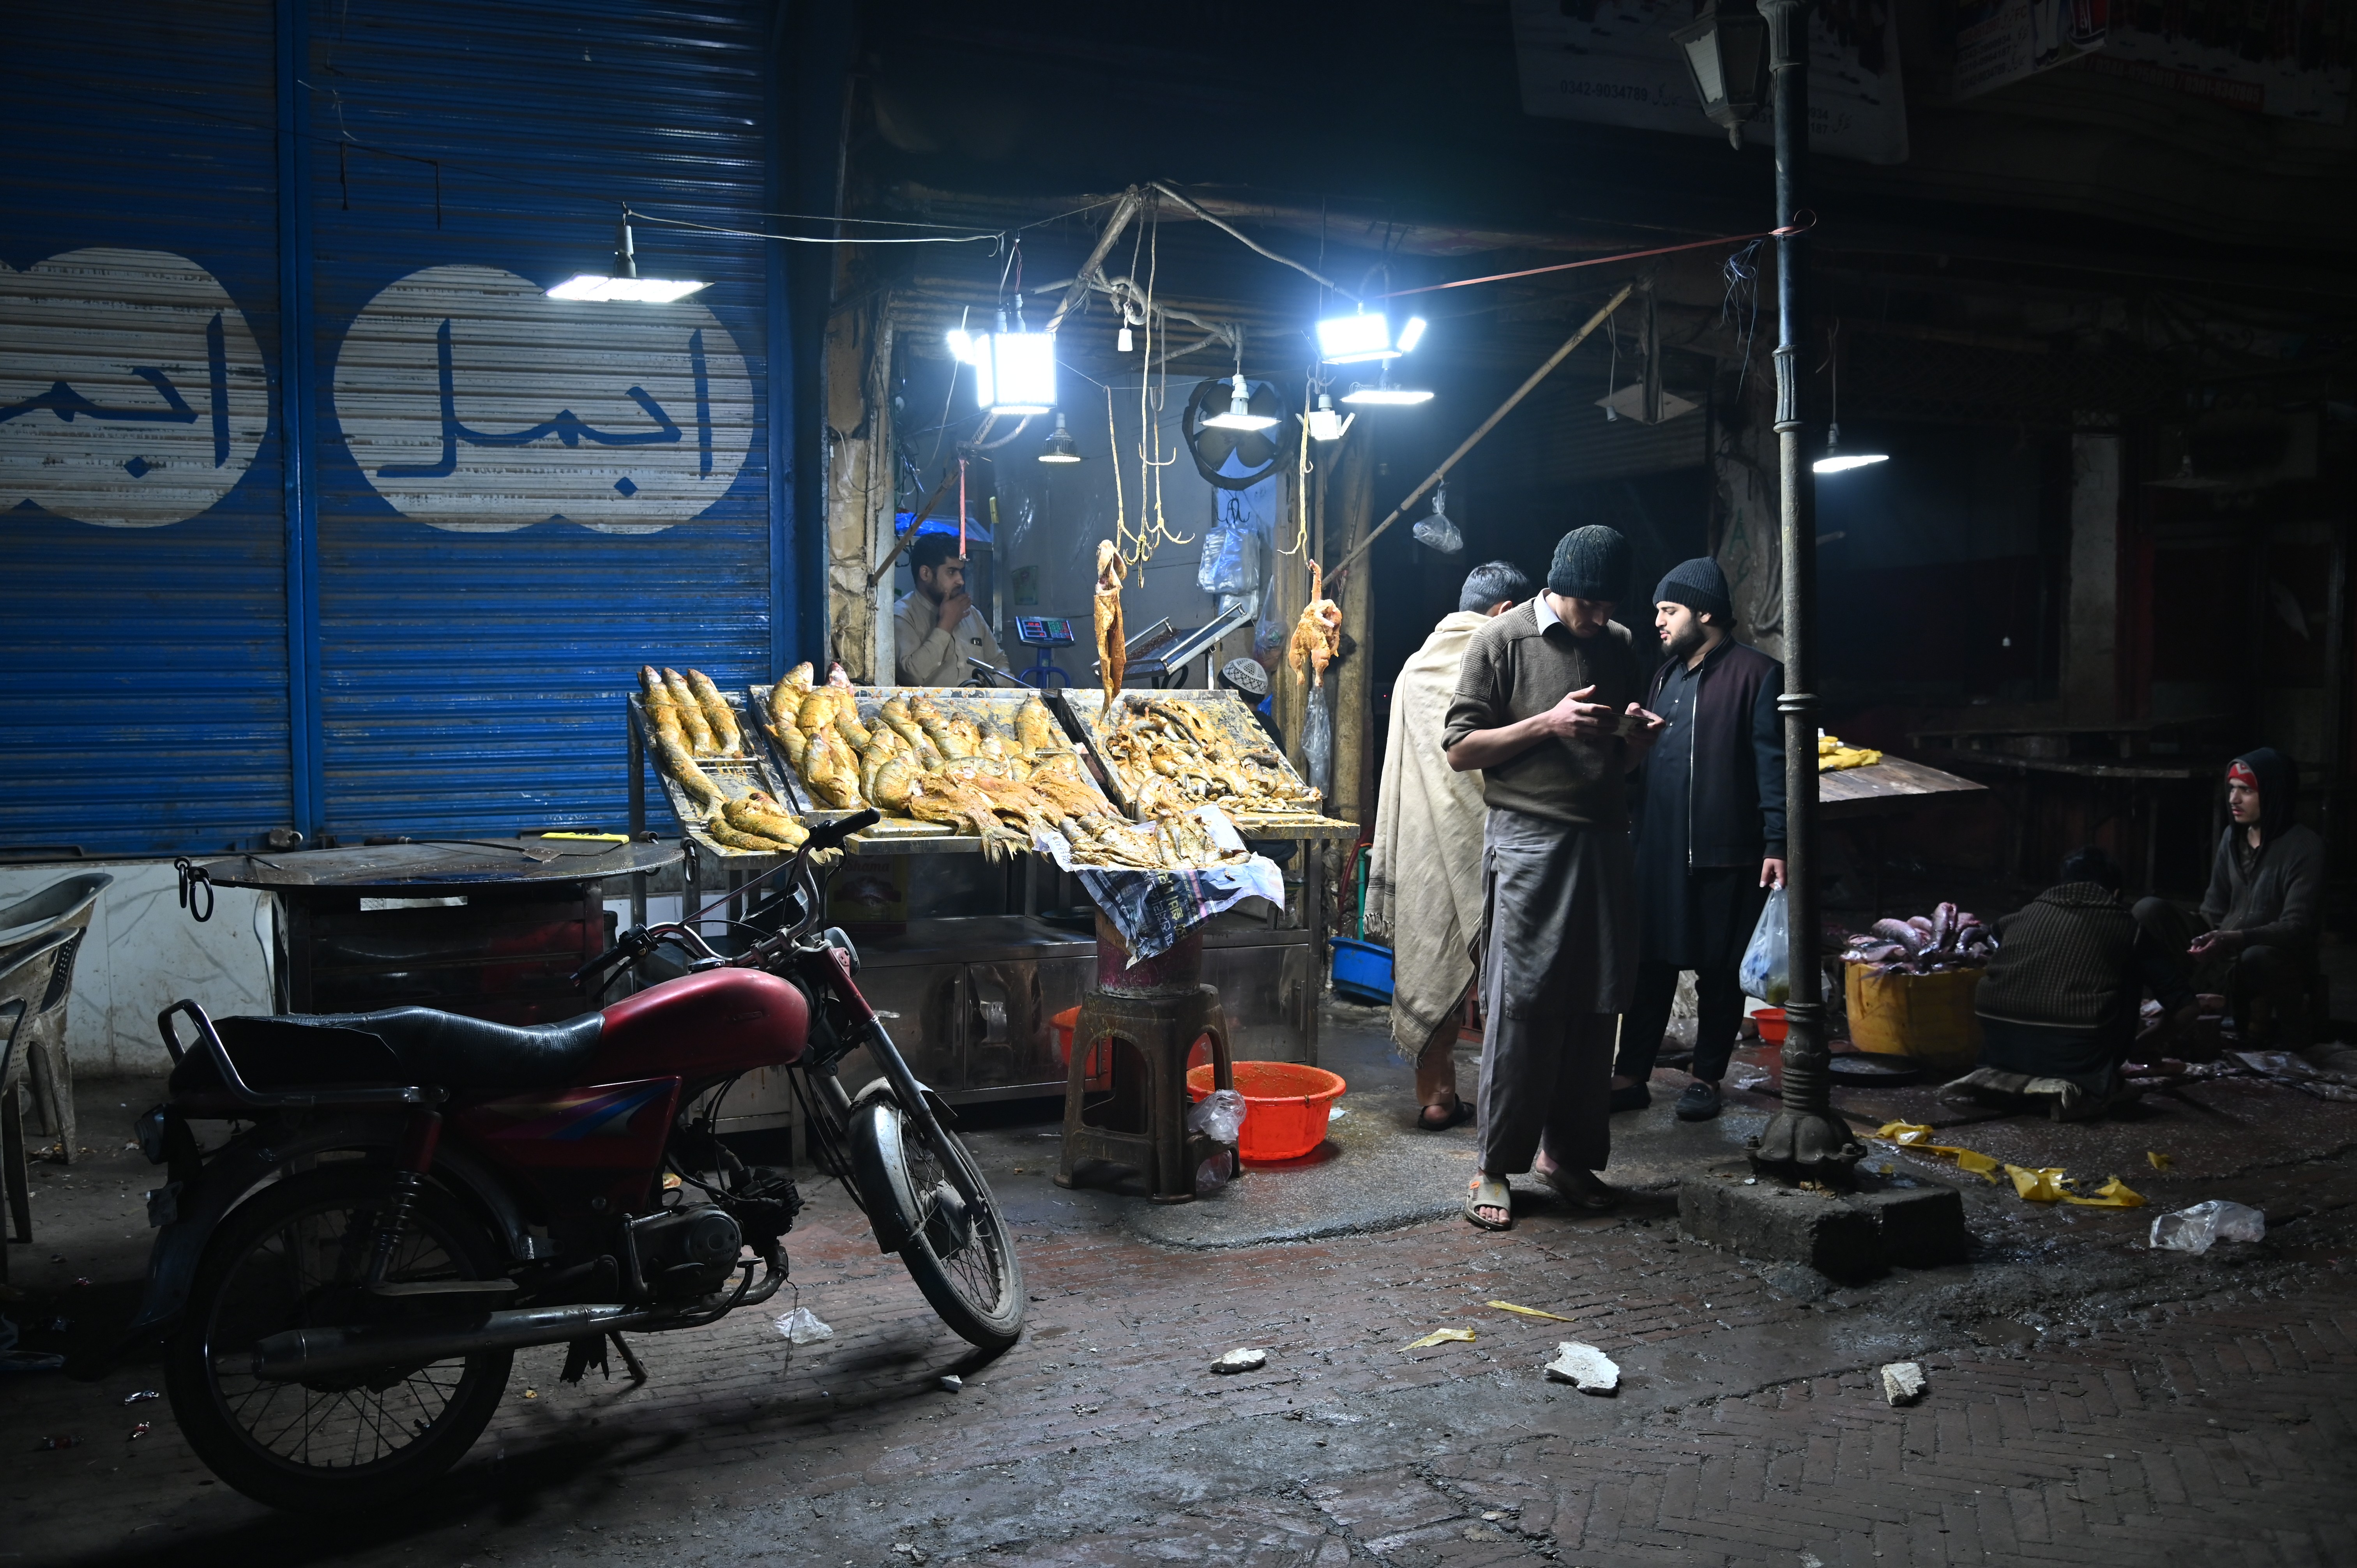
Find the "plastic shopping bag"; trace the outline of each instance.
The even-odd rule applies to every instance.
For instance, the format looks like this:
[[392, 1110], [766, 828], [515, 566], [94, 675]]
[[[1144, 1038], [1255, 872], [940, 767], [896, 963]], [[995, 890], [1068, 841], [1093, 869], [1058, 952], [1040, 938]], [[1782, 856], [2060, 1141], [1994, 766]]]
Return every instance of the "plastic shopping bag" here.
[[1770, 892], [1743, 956], [1739, 970], [1739, 983], [1743, 992], [1773, 1006], [1782, 1006], [1790, 995], [1788, 899], [1785, 888], [1779, 886]]

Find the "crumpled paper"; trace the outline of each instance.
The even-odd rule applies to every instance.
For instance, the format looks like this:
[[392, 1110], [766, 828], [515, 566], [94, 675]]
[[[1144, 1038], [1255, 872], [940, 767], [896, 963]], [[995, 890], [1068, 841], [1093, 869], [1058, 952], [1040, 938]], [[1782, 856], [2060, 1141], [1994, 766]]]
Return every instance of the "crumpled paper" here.
[[1880, 1128], [1876, 1135], [1908, 1147], [1953, 1159], [1960, 1170], [1982, 1176], [1986, 1182], [1996, 1183], [2001, 1162], [1975, 1151], [1958, 1146], [1938, 1144], [1932, 1141], [1937, 1134], [1930, 1125], [1894, 1122]]
[[[1258, 897], [1282, 908], [1285, 898], [1282, 874], [1273, 861], [1257, 854], [1236, 865], [1173, 871], [1096, 867], [1076, 861], [1074, 849], [1060, 832], [1041, 829], [1034, 832], [1034, 848], [1078, 876], [1086, 893], [1120, 932], [1132, 964], [1158, 956], [1176, 945], [1189, 930], [1248, 897]], [[1204, 806], [1192, 813], [1215, 843], [1229, 850], [1244, 847], [1232, 823], [1217, 807]]]

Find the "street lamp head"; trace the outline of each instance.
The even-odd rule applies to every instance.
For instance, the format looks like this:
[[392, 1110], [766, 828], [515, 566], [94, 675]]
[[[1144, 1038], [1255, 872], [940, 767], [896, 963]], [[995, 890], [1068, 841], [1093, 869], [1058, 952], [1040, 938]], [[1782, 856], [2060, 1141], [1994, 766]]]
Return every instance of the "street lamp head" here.
[[1709, 119], [1727, 129], [1731, 145], [1740, 148], [1742, 125], [1757, 114], [1766, 101], [1769, 67], [1769, 27], [1753, 0], [1703, 0], [1701, 11], [1691, 23], [1671, 33], [1687, 64], [1699, 103]]

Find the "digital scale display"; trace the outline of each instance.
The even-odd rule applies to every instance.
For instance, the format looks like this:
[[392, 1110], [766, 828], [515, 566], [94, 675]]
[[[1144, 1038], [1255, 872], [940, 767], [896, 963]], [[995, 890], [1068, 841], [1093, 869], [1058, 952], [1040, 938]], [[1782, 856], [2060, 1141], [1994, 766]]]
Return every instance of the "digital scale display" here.
[[1055, 617], [1018, 616], [1017, 619], [1017, 639], [1022, 644], [1039, 647], [1058, 647], [1072, 645], [1076, 641], [1070, 618]]

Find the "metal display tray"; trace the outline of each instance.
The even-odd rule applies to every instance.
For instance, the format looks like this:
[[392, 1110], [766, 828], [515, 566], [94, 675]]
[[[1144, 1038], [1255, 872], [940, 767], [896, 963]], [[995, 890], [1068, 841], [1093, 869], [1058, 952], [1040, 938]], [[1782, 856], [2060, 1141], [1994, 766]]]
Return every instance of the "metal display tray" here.
[[[1180, 690], [1123, 692], [1116, 697], [1114, 718], [1125, 705], [1168, 699], [1182, 700], [1199, 707], [1240, 750], [1275, 749], [1255, 715], [1232, 691]], [[1055, 693], [1051, 698], [1066, 727], [1095, 756], [1107, 788], [1125, 812], [1135, 820], [1139, 813], [1118, 768], [1103, 752], [1103, 742], [1112, 725], [1101, 715], [1102, 693], [1082, 688]], [[1283, 840], [1355, 840], [1360, 826], [1308, 809], [1290, 811], [1240, 811], [1215, 800], [1228, 815], [1241, 835], [1250, 838]], [[1279, 751], [1279, 765], [1289, 779], [1298, 781], [1299, 777]]]
[[[1037, 693], [1029, 689], [963, 687], [948, 688], [856, 685], [852, 687], [863, 726], [871, 728], [883, 722], [877, 714], [882, 703], [894, 697], [925, 696], [948, 713], [962, 713], [978, 722], [988, 715], [1012, 735], [1016, 712]], [[845, 848], [860, 854], [980, 854], [980, 838], [906, 819], [889, 819], [848, 841]], [[783, 796], [807, 822], [838, 820], [849, 812], [816, 805], [764, 722], [753, 725], [775, 772], [786, 780], [791, 795]], [[748, 687], [748, 701], [759, 714], [767, 715], [773, 686], [766, 683]], [[1103, 798], [1107, 792], [1092, 766], [1089, 784]], [[1070, 723], [1062, 721], [1051, 701], [1048, 709], [1070, 736]], [[1119, 811], [1108, 796], [1107, 812]]]
[[[729, 799], [740, 799], [759, 789], [787, 806], [799, 817], [804, 816], [795, 795], [789, 793], [782, 776], [790, 771], [770, 757], [765, 737], [756, 742], [757, 728], [751, 725], [741, 703], [724, 693], [736, 715], [748, 756], [735, 758], [698, 757], [697, 765]], [[628, 695], [629, 721], [678, 822], [701, 852], [724, 860], [761, 862], [780, 860], [784, 853], [750, 851], [721, 844], [700, 829], [698, 812], [680, 784], [663, 769], [640, 693]]]

